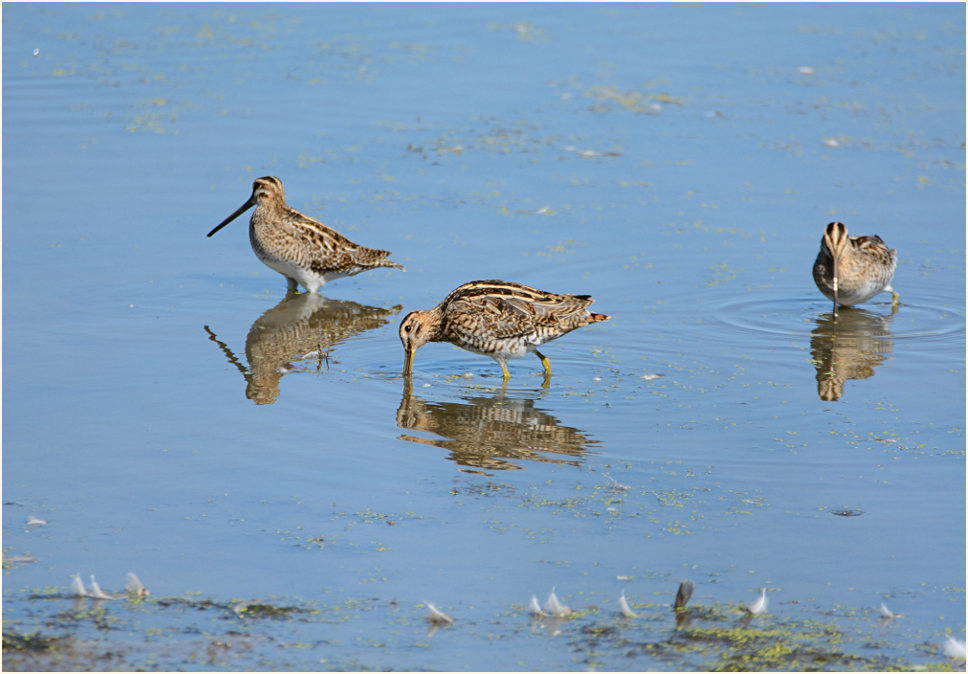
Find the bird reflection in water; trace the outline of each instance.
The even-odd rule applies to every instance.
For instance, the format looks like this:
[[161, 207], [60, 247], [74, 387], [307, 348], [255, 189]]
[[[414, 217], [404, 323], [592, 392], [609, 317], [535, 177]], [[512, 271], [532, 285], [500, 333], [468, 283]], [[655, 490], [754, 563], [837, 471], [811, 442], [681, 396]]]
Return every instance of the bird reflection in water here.
[[811, 338], [811, 355], [816, 368], [819, 398], [825, 401], [835, 401], [843, 396], [845, 382], [849, 379], [865, 379], [873, 376], [875, 367], [885, 361], [893, 348], [893, 339], [889, 328], [893, 315], [880, 315], [859, 309], [843, 307], [837, 317], [829, 313], [818, 317]]
[[519, 463], [521, 459], [579, 466], [584, 450], [598, 442], [590, 439], [577, 429], [561, 425], [553, 415], [536, 408], [534, 399], [506, 397], [504, 390], [491, 397], [465, 397], [463, 402], [428, 402], [413, 394], [411, 381], [407, 378], [404, 383], [404, 392], [397, 413], [397, 425], [403, 429], [432, 434], [439, 437], [429, 438], [408, 434], [401, 435], [400, 439], [420, 444], [436, 446], [451, 451], [449, 458], [461, 466], [464, 472], [478, 473], [490, 470], [515, 470], [523, 468]]
[[328, 299], [315, 293], [290, 293], [277, 305], [267, 311], [254, 322], [246, 338], [245, 353], [248, 369], [241, 363], [226, 344], [218, 339], [214, 332], [205, 326], [209, 339], [217, 344], [229, 360], [243, 375], [247, 383], [246, 396], [257, 404], [271, 404], [276, 401], [282, 376], [295, 369], [291, 361], [314, 361], [318, 372], [334, 346], [350, 337], [386, 324], [391, 316], [398, 313], [402, 307], [382, 308], [366, 306], [353, 302]]

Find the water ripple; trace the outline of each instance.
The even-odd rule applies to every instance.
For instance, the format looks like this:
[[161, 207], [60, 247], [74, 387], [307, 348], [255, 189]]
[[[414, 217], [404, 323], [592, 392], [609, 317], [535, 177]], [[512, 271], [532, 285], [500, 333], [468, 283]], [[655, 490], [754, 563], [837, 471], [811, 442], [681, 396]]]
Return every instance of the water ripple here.
[[[810, 336], [819, 320], [830, 320], [830, 303], [812, 298], [794, 297], [794, 298], [758, 299], [727, 301], [712, 308], [710, 314], [717, 323], [737, 331], [749, 333], [762, 333], [785, 336]], [[892, 315], [888, 303], [873, 302], [862, 308], [846, 308], [841, 310], [842, 317], [863, 316], [870, 319], [882, 319], [890, 328], [891, 336], [896, 339], [943, 339], [953, 343], [965, 334], [965, 314], [941, 305], [915, 303], [911, 304], [903, 303], [896, 314]]]

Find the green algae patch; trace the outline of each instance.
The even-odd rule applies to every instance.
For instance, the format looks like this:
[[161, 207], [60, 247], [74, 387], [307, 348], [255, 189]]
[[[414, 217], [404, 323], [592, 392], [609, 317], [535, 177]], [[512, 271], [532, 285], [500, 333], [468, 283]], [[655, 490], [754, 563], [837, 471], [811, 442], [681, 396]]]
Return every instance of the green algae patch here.
[[170, 598], [160, 598], [149, 602], [163, 608], [178, 607], [193, 609], [201, 611], [212, 609], [230, 612], [242, 618], [249, 619], [277, 619], [288, 618], [296, 615], [313, 613], [311, 609], [290, 605], [286, 606], [273, 604], [268, 602], [256, 601], [249, 602], [240, 600], [228, 602], [216, 602], [205, 598], [174, 597]]
[[686, 628], [680, 636], [705, 651], [718, 651], [717, 655], [706, 667], [712, 671], [739, 671], [845, 669], [858, 670], [871, 669], [884, 670], [888, 663], [880, 658], [872, 660], [842, 651], [836, 648], [846, 642], [846, 635], [837, 627], [814, 621], [801, 622], [761, 627], [750, 624], [727, 626]]
[[298, 607], [290, 606], [278, 606], [266, 603], [243, 603], [233, 606], [233, 609], [237, 615], [246, 618], [259, 619], [272, 618], [276, 619], [287, 618], [293, 615], [305, 612], [305, 610]]
[[850, 635], [835, 623], [809, 619], [778, 621], [768, 616], [762, 618], [736, 617], [735, 607], [713, 606], [695, 606], [675, 613], [676, 629], [655, 641], [656, 631], [646, 623], [662, 619], [659, 614], [640, 613], [638, 618], [616, 622], [602, 622], [600, 615], [595, 623], [581, 625], [578, 637], [571, 642], [573, 650], [586, 656], [578, 660], [596, 670], [619, 655], [628, 660], [643, 658], [668, 663], [671, 668], [700, 671], [899, 671], [911, 668], [907, 663], [884, 655], [865, 655], [859, 651], [878, 647], [868, 641], [863, 649], [858, 649], [857, 635]]
[[52, 650], [62, 643], [68, 640], [68, 637], [43, 635], [39, 631], [28, 634], [22, 634], [12, 631], [10, 632], [4, 631], [2, 636], [3, 650], [5, 654], [14, 651], [38, 653]]

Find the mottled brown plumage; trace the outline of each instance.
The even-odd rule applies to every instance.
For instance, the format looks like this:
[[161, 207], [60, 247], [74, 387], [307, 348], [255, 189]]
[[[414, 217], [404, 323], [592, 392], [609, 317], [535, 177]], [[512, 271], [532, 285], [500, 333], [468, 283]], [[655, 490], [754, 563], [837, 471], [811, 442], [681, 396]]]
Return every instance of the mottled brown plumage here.
[[251, 246], [259, 259], [269, 267], [285, 276], [291, 291], [301, 284], [310, 292], [314, 292], [331, 280], [354, 275], [373, 268], [388, 267], [404, 270], [403, 266], [388, 259], [389, 251], [368, 248], [357, 244], [330, 228], [287, 205], [281, 181], [273, 175], [255, 179], [250, 199], [206, 235], [211, 236], [252, 206], [257, 206], [251, 217], [249, 230]]
[[881, 292], [890, 292], [892, 296], [892, 308], [896, 312], [899, 302], [899, 296], [890, 285], [896, 268], [898, 252], [888, 248], [878, 235], [848, 237], [846, 226], [838, 221], [827, 224], [813, 268], [813, 275], [816, 285], [827, 298], [833, 301], [833, 312], [836, 317], [838, 305], [851, 306], [865, 302]]
[[405, 350], [404, 375], [410, 375], [412, 368], [412, 359], [417, 349], [428, 342], [448, 342], [470, 351], [491, 357], [501, 365], [505, 381], [510, 376], [506, 364], [508, 360], [533, 353], [541, 360], [547, 379], [551, 374], [549, 360], [537, 350], [537, 346], [591, 323], [608, 320], [609, 316], [589, 312], [586, 308], [594, 302], [590, 296], [548, 293], [522, 284], [495, 280], [468, 282], [453, 291], [434, 309], [410, 312], [402, 322], [398, 331]]

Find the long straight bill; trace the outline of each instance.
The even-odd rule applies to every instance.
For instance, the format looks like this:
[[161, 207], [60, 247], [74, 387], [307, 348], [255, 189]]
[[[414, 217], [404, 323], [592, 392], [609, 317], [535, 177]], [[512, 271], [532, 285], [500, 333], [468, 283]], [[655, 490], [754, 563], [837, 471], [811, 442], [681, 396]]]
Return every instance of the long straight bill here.
[[254, 205], [254, 201], [250, 199], [206, 235], [210, 237], [222, 228], [228, 224]]
[[832, 255], [832, 276], [833, 298], [833, 314], [836, 319], [837, 316], [839, 280], [838, 275], [838, 259], [836, 255]]

